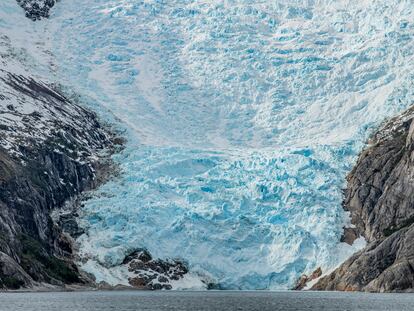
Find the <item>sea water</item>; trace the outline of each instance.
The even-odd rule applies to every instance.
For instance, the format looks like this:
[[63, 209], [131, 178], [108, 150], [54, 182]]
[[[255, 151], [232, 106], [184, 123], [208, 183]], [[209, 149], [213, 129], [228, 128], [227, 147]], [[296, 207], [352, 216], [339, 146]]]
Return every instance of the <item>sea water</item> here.
[[383, 294], [316, 292], [240, 292], [225, 291], [193, 292], [189, 291], [173, 292], [151, 292], [147, 291], [125, 292], [120, 292], [83, 292], [61, 293], [16, 293], [0, 294], [0, 310], [9, 311], [56, 311], [108, 311], [112, 310], [121, 311], [169, 311], [173, 310], [186, 311], [214, 311], [218, 310], [235, 311], [303, 311], [307, 310], [342, 311], [411, 311], [414, 303], [414, 296], [407, 294]]

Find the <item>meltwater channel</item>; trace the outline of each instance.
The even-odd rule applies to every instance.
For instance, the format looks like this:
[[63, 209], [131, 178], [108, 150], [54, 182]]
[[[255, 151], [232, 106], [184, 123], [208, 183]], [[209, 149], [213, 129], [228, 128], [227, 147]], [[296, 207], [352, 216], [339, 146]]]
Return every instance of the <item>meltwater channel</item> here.
[[357, 1], [308, 0], [304, 1], [196, 0], [71, 0], [60, 2], [49, 21], [51, 33], [51, 49], [58, 62], [60, 79], [85, 98], [85, 102], [103, 118], [123, 129], [128, 140], [125, 150], [114, 158], [122, 168], [122, 175], [103, 186], [83, 207], [80, 221], [86, 232], [79, 240], [84, 269], [110, 284], [127, 283], [126, 272], [117, 266], [128, 252], [137, 248], [146, 248], [157, 258], [181, 258], [189, 264], [191, 275], [176, 284], [174, 288], [203, 288], [202, 280], [212, 281], [227, 289], [286, 289], [291, 287], [302, 273], [308, 273], [320, 266], [326, 273], [365, 243], [359, 239], [352, 247], [339, 242], [343, 227], [350, 219], [340, 206], [345, 178], [373, 130], [385, 119], [413, 104], [414, 7], [412, 1], [381, 0]]

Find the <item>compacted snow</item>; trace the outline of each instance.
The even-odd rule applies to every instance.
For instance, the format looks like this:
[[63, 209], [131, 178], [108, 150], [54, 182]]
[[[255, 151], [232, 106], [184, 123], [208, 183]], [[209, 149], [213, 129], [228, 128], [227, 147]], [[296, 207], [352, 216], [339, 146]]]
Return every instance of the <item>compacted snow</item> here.
[[413, 96], [413, 1], [331, 1], [327, 0], [287, 1], [213, 0], [209, 1], [153, 0], [62, 0], [54, 9], [50, 20], [40, 22], [47, 23], [50, 48], [58, 65], [59, 80], [85, 96], [85, 102], [110, 122], [116, 122], [128, 139], [125, 151], [116, 157], [124, 174], [102, 187], [95, 197], [86, 202], [81, 214], [81, 223], [88, 232], [79, 238], [85, 270], [112, 284], [125, 283], [128, 272], [118, 267], [127, 253], [137, 248], [146, 248], [154, 257], [182, 259], [188, 262], [192, 275], [176, 285], [176, 289], [202, 286], [199, 280], [218, 283], [225, 289], [281, 289], [291, 287], [302, 273], [308, 273], [320, 266], [327, 272], [365, 243], [361, 240], [351, 247], [339, 242], [343, 226], [350, 221], [340, 205], [345, 178], [375, 125], [412, 104]]

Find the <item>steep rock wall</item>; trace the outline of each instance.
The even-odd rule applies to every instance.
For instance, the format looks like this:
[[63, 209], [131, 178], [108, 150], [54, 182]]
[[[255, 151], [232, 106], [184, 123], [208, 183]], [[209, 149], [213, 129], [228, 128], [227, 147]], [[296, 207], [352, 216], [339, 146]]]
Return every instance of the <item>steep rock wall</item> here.
[[109, 154], [101, 153], [112, 148], [112, 135], [101, 126], [94, 114], [73, 103], [52, 86], [25, 76], [17, 75], [4, 71], [0, 71], [0, 217], [0, 287], [11, 288], [30, 287], [44, 283], [61, 286], [74, 283], [89, 283], [81, 274], [73, 262], [72, 244], [68, 235], [64, 233], [51, 216], [51, 212], [64, 207], [67, 201], [76, 197], [82, 192], [98, 185], [102, 174], [110, 164], [105, 162]]
[[414, 289], [414, 155], [414, 107], [399, 116], [391, 120], [375, 134], [369, 146], [360, 156], [356, 165], [348, 177], [348, 184], [345, 194], [344, 208], [351, 213], [352, 222], [356, 227], [345, 231], [354, 231], [353, 237], [364, 236], [368, 243], [366, 248], [355, 254], [329, 275], [322, 278], [312, 289], [319, 290], [369, 291], [378, 292], [410, 291]]

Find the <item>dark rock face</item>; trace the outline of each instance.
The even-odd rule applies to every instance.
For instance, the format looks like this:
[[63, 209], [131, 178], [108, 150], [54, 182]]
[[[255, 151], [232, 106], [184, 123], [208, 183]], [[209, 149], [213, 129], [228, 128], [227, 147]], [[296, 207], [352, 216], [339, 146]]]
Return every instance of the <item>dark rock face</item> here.
[[157, 290], [164, 289], [172, 289], [170, 282], [174, 280], [178, 280], [184, 277], [184, 275], [188, 273], [188, 270], [185, 264], [177, 260], [166, 261], [159, 259], [153, 259], [150, 253], [145, 250], [136, 250], [125, 258], [122, 265], [127, 265], [129, 272], [133, 273], [135, 276], [129, 278], [130, 285], [136, 288], [143, 289]]
[[51, 8], [56, 4], [57, 0], [17, 0], [17, 3], [24, 9], [26, 13], [26, 17], [27, 17], [35, 21], [40, 19], [49, 17], [49, 13]]
[[414, 107], [399, 116], [391, 120], [373, 137], [371, 146], [362, 153], [355, 167], [348, 177], [348, 185], [345, 195], [344, 208], [351, 212], [352, 222], [356, 228], [346, 230], [344, 241], [352, 242], [358, 235], [365, 237], [368, 243], [367, 247], [350, 258], [331, 274], [321, 279], [312, 289], [321, 290], [370, 291], [380, 292], [403, 291], [412, 291], [414, 287], [414, 139]]
[[414, 248], [413, 244], [414, 232], [414, 226], [409, 228], [401, 229], [389, 237], [376, 242], [371, 243], [363, 250], [355, 254], [330, 275], [323, 278], [311, 289], [315, 290], [365, 291], [378, 292], [388, 292], [411, 291], [414, 287]]
[[[13, 289], [55, 285], [63, 287], [69, 284], [95, 285], [90, 277], [80, 271], [74, 263], [73, 239], [83, 233], [76, 223], [76, 207], [81, 198], [79, 194], [94, 188], [107, 179], [114, 169], [109, 157], [115, 150], [114, 145], [123, 143], [121, 139], [115, 139], [110, 132], [99, 123], [96, 116], [65, 96], [58, 86], [43, 82], [37, 69], [43, 66], [42, 57], [48, 57], [49, 51], [41, 51], [42, 58], [31, 58], [31, 50], [15, 44], [13, 37], [4, 34], [0, 35], [0, 289]], [[26, 11], [26, 16], [34, 20], [49, 16], [49, 12], [58, 0], [17, 0], [18, 4]], [[52, 63], [47, 62], [47, 69], [51, 69]]]
[[414, 216], [414, 195], [412, 179], [414, 175], [412, 152], [414, 147], [413, 140], [413, 134], [412, 119], [407, 117], [411, 114], [411, 110], [404, 115], [403, 119], [394, 119], [382, 131], [392, 131], [386, 136], [380, 136], [381, 132], [374, 136], [374, 145], [363, 152], [356, 166], [348, 177], [348, 187], [345, 200], [345, 209], [350, 211], [352, 215], [352, 222], [356, 225], [359, 232], [370, 242], [385, 237], [395, 230], [406, 225], [406, 221]]
[[27, 77], [14, 75], [0, 70], [1, 99], [0, 105], [0, 288], [11, 288], [30, 287], [44, 283], [60, 286], [76, 283], [88, 283], [74, 264], [71, 238], [60, 227], [67, 219], [52, 220], [51, 212], [63, 208], [68, 201], [74, 199], [82, 192], [96, 187], [102, 180], [101, 174], [109, 164], [104, 163], [106, 155], [100, 153], [112, 146], [112, 137], [99, 123], [95, 115], [67, 99], [54, 87]]

